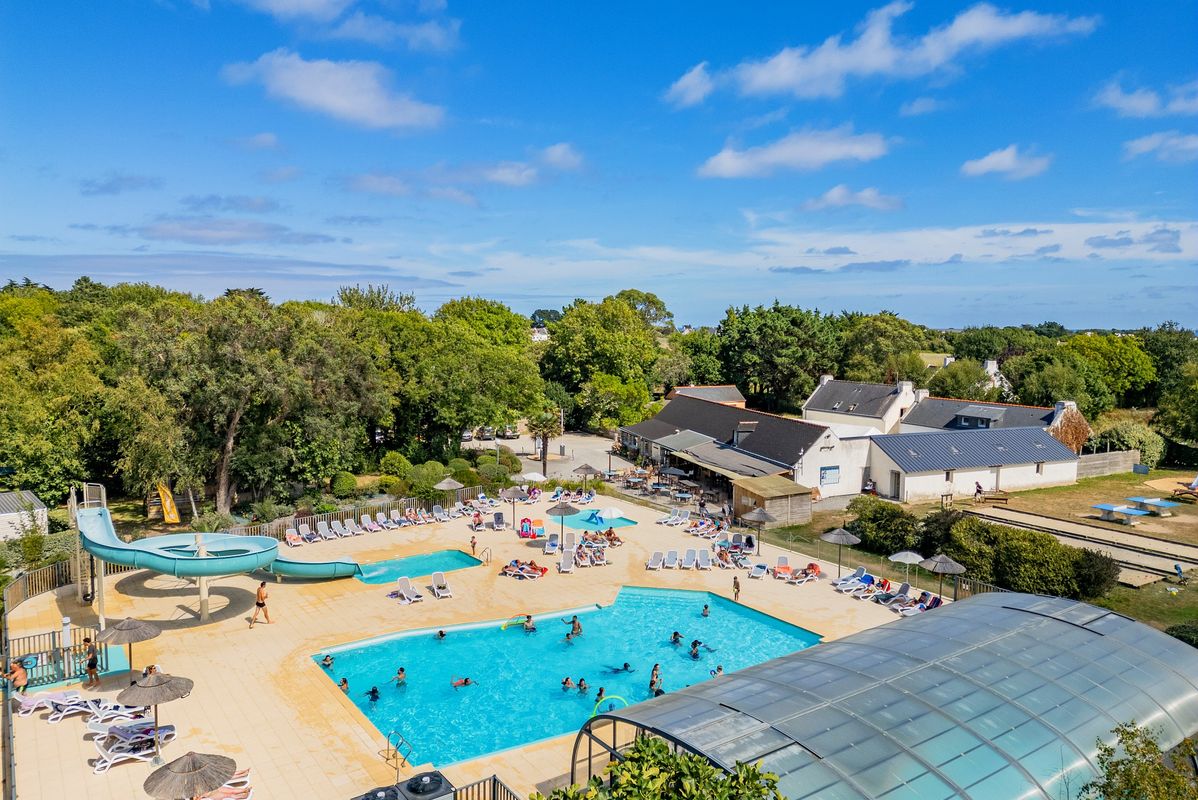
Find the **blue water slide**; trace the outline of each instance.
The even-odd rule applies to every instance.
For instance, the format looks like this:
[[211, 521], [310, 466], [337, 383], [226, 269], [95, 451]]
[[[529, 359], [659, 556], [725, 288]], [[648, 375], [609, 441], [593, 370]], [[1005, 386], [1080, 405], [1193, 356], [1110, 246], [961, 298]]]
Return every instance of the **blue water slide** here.
[[277, 576], [311, 579], [326, 579], [351, 577], [361, 572], [361, 568], [358, 563], [348, 559], [342, 559], [319, 562], [297, 561], [281, 557], [277, 557], [266, 569]]

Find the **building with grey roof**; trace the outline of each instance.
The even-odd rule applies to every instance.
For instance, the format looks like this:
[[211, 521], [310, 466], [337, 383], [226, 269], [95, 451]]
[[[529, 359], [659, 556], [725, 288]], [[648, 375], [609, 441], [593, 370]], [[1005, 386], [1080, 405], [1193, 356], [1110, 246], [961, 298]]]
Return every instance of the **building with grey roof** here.
[[1148, 626], [1102, 608], [1059, 598], [1001, 592], [979, 595], [684, 688], [630, 706], [602, 711], [585, 723], [576, 740], [571, 765], [571, 782], [584, 782], [620, 755], [639, 736], [654, 736], [730, 772], [740, 763], [757, 763], [779, 777], [779, 792], [790, 800], [1012, 800], [1055, 800], [1069, 796], [1098, 775], [1098, 742], [1111, 743], [1115, 726], [1134, 721], [1147, 726], [1165, 753], [1198, 732], [1198, 650]]
[[1050, 429], [1056, 426], [1068, 409], [1076, 409], [1076, 404], [1069, 401], [1060, 401], [1053, 407], [1045, 407], [973, 401], [929, 396], [925, 389], [915, 392], [916, 401], [902, 418], [899, 433], [916, 432], [987, 429], [1000, 428], [1033, 428]]
[[674, 387], [667, 395], [667, 399], [671, 400], [679, 396], [687, 396], [744, 408], [747, 400], [735, 385], [691, 385]]
[[0, 539], [15, 538], [32, 525], [43, 533], [48, 532], [48, 511], [46, 505], [32, 491], [22, 490], [20, 491], [0, 492]]
[[883, 434], [897, 431], [900, 421], [915, 401], [914, 384], [909, 381], [900, 381], [896, 385], [838, 380], [829, 375], [822, 375], [818, 386], [803, 405], [803, 418], [816, 423], [831, 424], [844, 424], [870, 427]]

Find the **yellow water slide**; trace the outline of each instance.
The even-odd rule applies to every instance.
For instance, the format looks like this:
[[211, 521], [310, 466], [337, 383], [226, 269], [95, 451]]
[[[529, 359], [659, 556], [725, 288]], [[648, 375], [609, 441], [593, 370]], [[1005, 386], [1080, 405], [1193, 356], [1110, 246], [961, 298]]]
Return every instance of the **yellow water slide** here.
[[176, 524], [180, 522], [180, 516], [172, 493], [168, 485], [164, 482], [157, 483], [157, 491], [160, 498], [164, 521], [170, 524]]

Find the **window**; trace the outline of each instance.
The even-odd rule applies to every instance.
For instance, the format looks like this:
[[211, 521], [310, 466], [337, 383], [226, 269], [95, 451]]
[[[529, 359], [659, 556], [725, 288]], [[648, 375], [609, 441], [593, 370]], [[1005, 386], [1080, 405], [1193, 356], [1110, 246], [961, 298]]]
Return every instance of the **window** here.
[[954, 478], [954, 471], [950, 470], [946, 470], [944, 474], [946, 482], [952, 482]]
[[840, 470], [839, 466], [827, 466], [820, 468], [820, 486], [839, 484]]
[[1036, 475], [1043, 475], [1044, 473], [1045, 462], [1036, 462]]

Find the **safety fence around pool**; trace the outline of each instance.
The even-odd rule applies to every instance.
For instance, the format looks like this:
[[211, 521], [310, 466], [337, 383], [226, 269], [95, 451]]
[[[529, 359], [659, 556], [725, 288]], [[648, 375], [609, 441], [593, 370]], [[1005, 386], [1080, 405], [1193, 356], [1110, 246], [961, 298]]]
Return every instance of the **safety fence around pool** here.
[[493, 775], [462, 787], [455, 788], [453, 795], [454, 800], [523, 800], [522, 796], [506, 785], [498, 776]]

